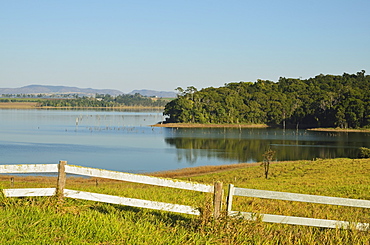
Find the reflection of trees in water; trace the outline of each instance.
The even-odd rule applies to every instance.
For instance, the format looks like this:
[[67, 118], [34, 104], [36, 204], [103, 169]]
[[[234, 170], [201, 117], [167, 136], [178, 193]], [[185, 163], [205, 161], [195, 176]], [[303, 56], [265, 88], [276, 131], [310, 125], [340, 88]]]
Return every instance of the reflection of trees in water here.
[[204, 151], [200, 151], [192, 148], [184, 150], [183, 149], [179, 149], [177, 150], [177, 154], [178, 162], [182, 162], [182, 161], [185, 157], [186, 162], [192, 165], [196, 163], [198, 159], [199, 155], [201, 157], [206, 157], [208, 156], [203, 153], [205, 153]]
[[355, 158], [358, 153], [358, 148], [346, 148], [337, 142], [325, 142], [324, 146], [322, 142], [312, 142], [285, 140], [246, 139], [224, 139], [214, 138], [210, 139], [204, 138], [175, 137], [171, 138], [165, 138], [165, 142], [170, 145], [176, 147], [179, 161], [184, 159], [188, 162], [192, 164], [196, 162], [198, 158], [217, 158], [227, 160], [233, 160], [240, 162], [263, 161], [262, 155], [269, 147], [276, 151], [276, 156], [277, 160], [302, 160], [304, 159], [311, 160], [315, 158], [329, 158], [344, 157]]
[[169, 145], [174, 146], [178, 149], [188, 149], [184, 150], [178, 151], [178, 158], [181, 159], [185, 158], [187, 161], [188, 159], [195, 160], [199, 157], [214, 158], [218, 158], [228, 160], [236, 160], [240, 162], [250, 160], [257, 160], [262, 159], [262, 155], [264, 151], [264, 146], [262, 141], [248, 141], [236, 139], [210, 139], [188, 138], [166, 138], [165, 140]]

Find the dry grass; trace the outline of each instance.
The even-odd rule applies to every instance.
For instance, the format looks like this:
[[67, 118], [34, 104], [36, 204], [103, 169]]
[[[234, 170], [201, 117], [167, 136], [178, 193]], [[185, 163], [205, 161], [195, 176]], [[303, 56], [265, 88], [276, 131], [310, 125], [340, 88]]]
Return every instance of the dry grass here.
[[[0, 175], [0, 188], [51, 188], [56, 187], [57, 177], [39, 176], [6, 175]], [[257, 163], [252, 164], [238, 164], [214, 166], [205, 166], [190, 168], [178, 169], [178, 170], [149, 173], [145, 174], [151, 176], [167, 178], [187, 178], [204, 174], [208, 174], [244, 168], [257, 165]], [[127, 182], [116, 180], [92, 177], [88, 178], [84, 177], [68, 177], [67, 188], [88, 188], [88, 189], [97, 187], [106, 189], [107, 188], [117, 189], [124, 188], [134, 189], [137, 188], [143, 189], [150, 188], [150, 186], [146, 185]]]
[[[154, 172], [145, 174], [156, 177], [171, 178], [186, 178], [200, 175], [217, 173], [225, 171], [232, 170], [240, 169], [260, 165], [260, 163], [241, 163], [237, 164], [222, 165], [212, 166], [214, 165], [207, 166], [203, 166], [186, 168], [174, 170]], [[13, 177], [15, 183], [28, 182], [26, 183], [32, 184], [32, 183], [41, 185], [53, 183], [56, 183], [56, 177], [40, 176], [22, 176], [4, 175], [0, 175], [0, 182], [7, 183], [5, 182], [10, 182]], [[68, 179], [68, 183], [74, 184], [89, 183], [107, 183], [114, 182], [112, 183], [123, 182], [121, 181], [108, 179], [98, 178], [71, 177], [70, 177]]]
[[0, 109], [33, 109], [37, 108], [37, 102], [1, 102], [0, 105]]
[[208, 174], [221, 172], [223, 171], [239, 169], [248, 167], [260, 165], [260, 163], [240, 163], [238, 164], [223, 165], [213, 166], [203, 166], [186, 168], [174, 170], [157, 172], [151, 173], [149, 175], [157, 177], [172, 178], [182, 178], [191, 177], [204, 174]]

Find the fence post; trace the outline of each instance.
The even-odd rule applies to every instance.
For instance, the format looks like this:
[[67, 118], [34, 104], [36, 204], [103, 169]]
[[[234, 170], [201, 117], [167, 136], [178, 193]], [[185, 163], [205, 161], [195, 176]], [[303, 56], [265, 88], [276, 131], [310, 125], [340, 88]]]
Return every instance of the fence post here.
[[56, 194], [58, 197], [58, 198], [62, 199], [64, 195], [63, 193], [64, 191], [66, 180], [65, 166], [67, 163], [67, 161], [59, 161], [58, 168], [58, 174], [57, 187]]
[[227, 209], [227, 215], [231, 215], [230, 214], [232, 210], [232, 201], [234, 193], [234, 186], [233, 184], [229, 184], [228, 194], [227, 201], [227, 206], [226, 211]]
[[220, 215], [222, 207], [222, 197], [223, 191], [222, 186], [223, 186], [222, 182], [216, 182], [214, 186], [214, 214], [213, 212], [214, 219], [218, 219]]
[[14, 177], [12, 177], [10, 179], [12, 189], [14, 186]]

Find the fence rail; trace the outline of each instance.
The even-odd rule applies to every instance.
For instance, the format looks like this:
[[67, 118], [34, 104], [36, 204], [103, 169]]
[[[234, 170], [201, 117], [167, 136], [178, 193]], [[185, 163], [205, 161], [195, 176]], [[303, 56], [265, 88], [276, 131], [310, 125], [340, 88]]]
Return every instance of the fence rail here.
[[281, 192], [260, 190], [252, 189], [240, 188], [234, 187], [234, 195], [239, 196], [256, 197], [258, 198], [273, 199], [291, 201], [307, 202], [312, 203], [324, 204], [345, 206], [365, 208], [370, 208], [370, 200], [363, 200], [344, 198], [332, 197], [313, 195], [302, 194]]
[[62, 198], [65, 197], [102, 202], [145, 208], [196, 215], [201, 215], [198, 209], [190, 206], [130, 198], [73, 190], [65, 189], [66, 173], [80, 175], [118, 180], [167, 187], [182, 189], [201, 192], [214, 193], [214, 214], [218, 218], [221, 207], [221, 199], [215, 193], [220, 193], [217, 191], [218, 185], [214, 186], [185, 181], [141, 175], [106, 170], [100, 169], [83, 167], [71, 165], [67, 165], [65, 161], [60, 161], [59, 164], [34, 164], [12, 165], [0, 165], [0, 173], [49, 173], [58, 172], [57, 188], [31, 188], [9, 189], [3, 189], [3, 192], [6, 197], [43, 196], [50, 196], [57, 195]]
[[58, 164], [23, 164], [19, 165], [0, 165], [0, 173], [51, 173], [58, 172]]
[[144, 175], [140, 175], [127, 173], [90, 168], [70, 165], [65, 165], [65, 172], [67, 173], [95, 177], [105, 178], [125, 181], [146, 184], [175, 188], [190, 190], [195, 191], [213, 193], [214, 189], [214, 186], [210, 185], [201, 184], [193, 182], [188, 182], [170, 179], [154, 177]]
[[258, 214], [250, 212], [246, 212], [232, 211], [232, 204], [233, 196], [254, 197], [268, 199], [272, 199], [290, 201], [306, 202], [323, 204], [344, 206], [366, 208], [370, 208], [370, 200], [363, 200], [343, 198], [311, 195], [292, 193], [259, 190], [243, 188], [237, 188], [230, 183], [227, 200], [227, 212], [229, 216], [240, 217], [250, 220], [254, 220], [261, 219], [263, 222], [278, 223], [297, 225], [311, 226], [327, 228], [340, 228], [347, 229], [352, 228], [360, 230], [366, 230], [370, 229], [370, 223], [353, 223], [346, 221], [319, 219], [300, 217], [278, 215], [266, 214]]
[[86, 200], [116, 204], [139, 207], [144, 208], [159, 210], [163, 210], [172, 212], [189, 214], [196, 215], [200, 215], [200, 211], [191, 206], [158, 202], [145, 200], [115, 196], [102, 194], [87, 192], [72, 190], [65, 189], [63, 194], [67, 197], [78, 199]]
[[21, 189], [3, 189], [3, 192], [6, 197], [20, 197], [39, 196], [54, 196], [56, 193], [56, 188], [23, 188]]

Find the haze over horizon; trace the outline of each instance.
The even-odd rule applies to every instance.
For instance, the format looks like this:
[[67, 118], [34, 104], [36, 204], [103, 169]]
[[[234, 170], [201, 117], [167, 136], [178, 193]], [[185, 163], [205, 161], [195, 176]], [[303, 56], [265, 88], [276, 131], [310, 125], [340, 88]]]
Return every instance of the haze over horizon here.
[[15, 88], [33, 84], [102, 89], [116, 89], [126, 93], [136, 89], [147, 89], [161, 91], [173, 91], [178, 87], [194, 86], [198, 89], [211, 86], [218, 87], [233, 81], [254, 81], [261, 79], [276, 81], [281, 77], [304, 78], [314, 77], [319, 74], [332, 74], [355, 73], [362, 70], [370, 71], [370, 34], [367, 30], [370, 22], [369, 10], [370, 2], [365, 0], [339, 1], [210, 1], [120, 1], [116, 0], [106, 1], [26, 1], [2, 1], [0, 12], [0, 88]]

